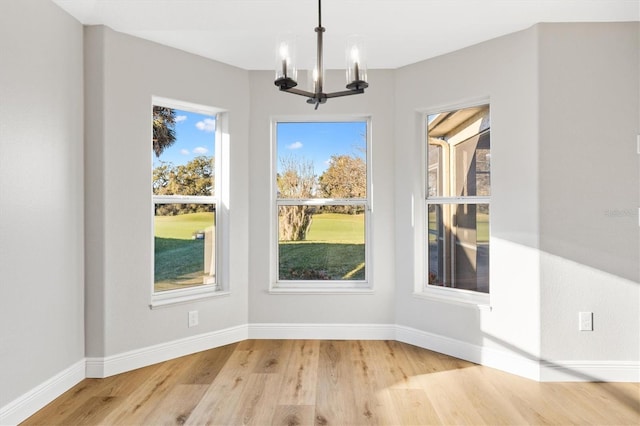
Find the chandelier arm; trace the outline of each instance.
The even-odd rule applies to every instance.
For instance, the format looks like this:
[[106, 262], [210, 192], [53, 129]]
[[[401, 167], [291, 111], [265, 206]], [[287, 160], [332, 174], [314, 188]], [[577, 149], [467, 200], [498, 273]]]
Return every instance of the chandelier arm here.
[[290, 88], [288, 89], [279, 89], [282, 91], [303, 96], [310, 98], [313, 98], [317, 95], [314, 93], [303, 90], [295, 88]]
[[364, 93], [364, 89], [360, 87], [360, 89], [349, 90], [343, 91], [324, 94], [325, 98], [330, 98], [341, 97]]

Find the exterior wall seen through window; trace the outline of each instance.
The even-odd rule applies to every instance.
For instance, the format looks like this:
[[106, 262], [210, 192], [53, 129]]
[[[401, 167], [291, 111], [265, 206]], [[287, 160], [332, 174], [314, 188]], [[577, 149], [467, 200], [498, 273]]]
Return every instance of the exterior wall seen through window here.
[[489, 293], [490, 182], [490, 113], [489, 104], [429, 115], [427, 119], [427, 197], [426, 201], [427, 221], [427, 262], [428, 266], [427, 287], [442, 287], [467, 290], [482, 293]]

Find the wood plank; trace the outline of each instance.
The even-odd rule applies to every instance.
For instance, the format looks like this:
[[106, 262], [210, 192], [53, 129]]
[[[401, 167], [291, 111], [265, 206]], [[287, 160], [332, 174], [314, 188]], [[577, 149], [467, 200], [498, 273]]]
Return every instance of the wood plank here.
[[[91, 398], [81, 405], [77, 407], [77, 409], [62, 420], [61, 425], [92, 425], [104, 423], [104, 419], [108, 417], [110, 413], [119, 408], [125, 403], [124, 398], [120, 397], [105, 396]], [[50, 421], [43, 423], [48, 425], [52, 424]]]
[[293, 344], [293, 340], [258, 340], [254, 342], [253, 349], [259, 351], [260, 355], [256, 366], [254, 369], [254, 373], [282, 373], [286, 370]]
[[553, 398], [549, 399], [545, 398], [545, 384], [520, 377], [496, 370], [484, 367], [478, 370], [483, 375], [482, 381], [489, 382], [493, 384], [499, 392], [502, 397], [512, 408], [518, 412], [518, 416], [524, 418], [527, 424], [571, 424], [576, 422], [571, 420], [571, 416], [567, 416], [562, 407]]
[[[581, 386], [576, 386], [572, 383], [564, 383], [565, 391], [573, 394], [578, 404], [583, 406], [586, 401], [590, 407], [598, 411], [597, 417], [605, 419], [601, 423], [623, 424], [632, 423], [640, 424], [640, 383], [582, 383]], [[603, 407], [611, 407], [616, 406], [617, 410], [603, 410]]]
[[190, 361], [194, 359], [182, 357], [160, 364], [158, 368], [152, 373], [150, 377], [139, 385], [134, 391], [127, 395], [122, 395], [124, 402], [120, 407], [109, 414], [104, 420], [104, 424], [121, 424], [125, 423], [134, 424], [141, 424], [154, 408], [159, 400], [160, 400], [177, 384], [177, 380], [191, 365]]
[[384, 388], [385, 384], [380, 382], [375, 373], [375, 368], [373, 362], [375, 355], [372, 354], [372, 347], [376, 346], [373, 342], [357, 341], [352, 341], [351, 346], [352, 370], [353, 380], [351, 385], [354, 396], [354, 409], [361, 414], [368, 424], [383, 424], [381, 413], [384, 411], [382, 406], [383, 402], [376, 397], [379, 390]]
[[314, 417], [315, 409], [314, 405], [278, 405], [274, 413], [272, 421], [268, 424], [275, 426], [313, 426], [315, 423]]
[[279, 404], [284, 406], [295, 405], [314, 405], [316, 398], [317, 379], [320, 342], [316, 340], [298, 340], [293, 342], [288, 363], [283, 373], [283, 380], [280, 392]]
[[490, 370], [489, 368], [480, 366], [473, 367], [456, 370], [456, 377], [459, 381], [460, 386], [470, 404], [466, 409], [478, 414], [482, 418], [484, 423], [494, 425], [526, 424], [526, 420], [511, 404], [507, 402], [503, 395], [498, 391], [491, 381], [483, 380], [486, 370]]
[[234, 411], [227, 411], [225, 416], [216, 416], [213, 420], [213, 424], [230, 425], [269, 425], [272, 421], [277, 404], [278, 392], [282, 379], [282, 375], [278, 374], [255, 373], [250, 375], [242, 394], [240, 402]]
[[91, 398], [97, 396], [97, 389], [99, 385], [99, 379], [85, 379], [60, 396], [54, 401], [46, 406], [21, 424], [26, 425], [61, 424], [65, 418], [78, 409], [78, 407], [84, 404]]
[[178, 381], [183, 384], [211, 384], [235, 350], [237, 344], [235, 343], [194, 354], [194, 360], [191, 367], [186, 372]]
[[242, 403], [242, 395], [248, 379], [257, 365], [260, 354], [252, 349], [240, 350], [238, 345], [204, 395], [187, 420], [185, 424], [213, 424], [214, 419], [225, 418], [231, 418], [238, 405]]
[[353, 410], [356, 405], [354, 386], [355, 386], [350, 346], [350, 342], [329, 340], [320, 342], [320, 353], [318, 365], [318, 389], [317, 387], [315, 422], [319, 425], [344, 425], [371, 424], [365, 410]]
[[383, 424], [414, 425], [430, 425], [443, 423], [427, 396], [423, 389], [405, 388], [391, 388], [387, 390], [390, 396], [392, 416], [386, 415], [392, 418], [392, 422], [386, 422]]
[[453, 369], [455, 370], [443, 371], [419, 376], [423, 388], [430, 402], [443, 424], [466, 424], [481, 425], [488, 424], [479, 414], [473, 410], [473, 405], [464, 391], [463, 382], [460, 377], [464, 369]]
[[166, 394], [164, 398], [160, 399], [152, 411], [146, 416], [142, 422], [145, 425], [183, 425], [189, 417], [196, 406], [209, 387], [208, 385], [196, 385], [192, 384], [188, 385], [180, 384], [174, 387]]
[[415, 381], [415, 376], [419, 374], [414, 364], [410, 362], [406, 353], [402, 351], [399, 343], [392, 341], [375, 341], [366, 343], [371, 348], [370, 361], [373, 371], [381, 386], [388, 387], [408, 389], [419, 389], [420, 383]]

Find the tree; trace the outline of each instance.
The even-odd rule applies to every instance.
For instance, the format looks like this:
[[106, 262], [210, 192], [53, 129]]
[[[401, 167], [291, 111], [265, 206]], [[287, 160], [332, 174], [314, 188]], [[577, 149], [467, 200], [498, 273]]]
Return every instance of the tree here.
[[[319, 178], [319, 186], [323, 196], [327, 198], [348, 199], [366, 197], [366, 165], [364, 160], [360, 157], [345, 155], [333, 155], [329, 161], [329, 166]], [[358, 206], [336, 206], [331, 209], [336, 212], [351, 213], [353, 214], [361, 212], [362, 207]]]
[[[156, 195], [176, 195], [209, 196], [213, 194], [214, 182], [214, 160], [212, 156], [198, 156], [186, 164], [176, 166], [171, 163], [163, 162], [153, 170], [153, 193]], [[200, 204], [164, 204], [156, 206], [156, 214], [163, 215], [173, 215], [206, 211], [210, 207]]]
[[156, 157], [160, 157], [163, 151], [174, 143], [176, 139], [175, 134], [175, 110], [171, 108], [158, 106], [153, 106], [153, 149]]
[[[316, 178], [313, 167], [313, 162], [294, 157], [286, 157], [281, 159], [281, 172], [277, 177], [277, 184], [280, 198], [302, 199], [311, 198], [315, 195], [316, 189]], [[281, 206], [279, 213], [279, 240], [284, 241], [300, 241], [305, 240], [308, 231], [311, 225], [314, 209], [312, 206], [300, 205], [292, 206]]]

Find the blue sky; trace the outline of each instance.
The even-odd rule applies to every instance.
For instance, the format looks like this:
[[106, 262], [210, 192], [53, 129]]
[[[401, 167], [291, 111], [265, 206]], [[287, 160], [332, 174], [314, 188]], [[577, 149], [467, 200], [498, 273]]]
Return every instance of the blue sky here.
[[[319, 176], [328, 166], [328, 161], [332, 155], [348, 155], [361, 157], [366, 160], [365, 146], [366, 122], [280, 122], [277, 126], [277, 149], [278, 159], [283, 157], [292, 156], [313, 162], [315, 174]], [[276, 166], [280, 169], [280, 160]]]
[[[319, 176], [328, 166], [328, 161], [332, 155], [348, 155], [366, 158], [365, 147], [366, 121], [357, 122], [279, 122], [277, 129], [277, 148], [278, 158], [292, 156], [313, 162], [315, 174]], [[176, 139], [175, 143], [166, 149], [159, 158], [153, 156], [153, 166], [157, 167], [161, 161], [170, 162], [176, 165], [185, 164], [197, 156], [202, 155], [213, 156], [215, 151], [215, 117], [175, 109], [176, 118], [175, 129]]]
[[170, 147], [166, 148], [159, 158], [153, 154], [153, 167], [160, 165], [160, 161], [170, 162], [176, 165], [185, 164], [197, 156], [201, 155], [212, 156], [215, 154], [215, 117], [176, 109], [175, 112], [176, 119], [175, 128], [176, 141]]

